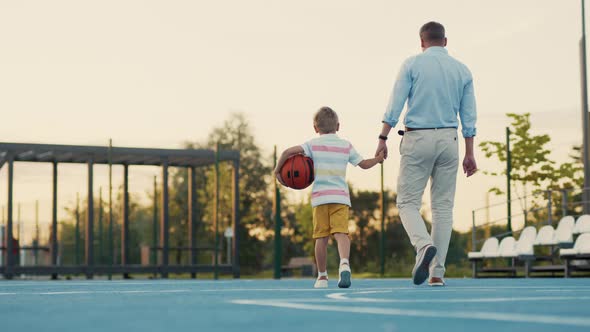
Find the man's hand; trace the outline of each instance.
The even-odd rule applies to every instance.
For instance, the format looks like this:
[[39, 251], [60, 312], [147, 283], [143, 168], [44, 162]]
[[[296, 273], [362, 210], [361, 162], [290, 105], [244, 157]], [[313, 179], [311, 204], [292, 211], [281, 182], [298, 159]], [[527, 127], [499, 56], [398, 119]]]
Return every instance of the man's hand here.
[[469, 177], [474, 174], [476, 173], [477, 169], [476, 161], [473, 155], [467, 154], [466, 154], [463, 161], [463, 170], [467, 177]]
[[385, 141], [380, 139], [378, 143], [378, 146], [375, 155], [375, 157], [379, 157], [380, 154], [382, 154], [383, 159], [387, 159], [388, 151], [387, 146]]

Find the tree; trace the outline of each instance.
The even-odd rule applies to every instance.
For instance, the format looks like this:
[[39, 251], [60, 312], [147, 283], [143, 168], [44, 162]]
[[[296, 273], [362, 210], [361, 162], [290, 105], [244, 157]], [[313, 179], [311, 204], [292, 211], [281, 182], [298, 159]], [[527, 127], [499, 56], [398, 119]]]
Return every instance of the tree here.
[[[549, 189], [556, 190], [566, 188], [580, 187], [583, 181], [581, 164], [575, 146], [573, 152], [572, 161], [563, 163], [559, 165], [550, 158], [551, 151], [546, 145], [552, 140], [548, 134], [532, 135], [531, 129], [530, 113], [519, 114], [510, 113], [506, 114], [512, 121], [510, 125], [511, 169], [511, 180], [515, 186], [518, 196], [522, 197], [526, 195], [529, 188], [534, 192], [539, 192]], [[479, 145], [487, 158], [495, 158], [499, 161], [505, 163], [507, 159], [505, 142], [485, 141]], [[501, 172], [484, 172], [493, 176], [506, 175], [506, 169]], [[500, 195], [505, 192], [496, 186], [489, 191]]]

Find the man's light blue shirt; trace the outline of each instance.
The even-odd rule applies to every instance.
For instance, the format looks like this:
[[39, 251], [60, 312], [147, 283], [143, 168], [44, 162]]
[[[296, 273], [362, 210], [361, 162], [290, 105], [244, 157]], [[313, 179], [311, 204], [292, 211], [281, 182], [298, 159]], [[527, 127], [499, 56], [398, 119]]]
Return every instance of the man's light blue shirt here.
[[407, 100], [408, 107], [404, 120], [405, 126], [409, 128], [427, 128], [458, 127], [457, 114], [461, 121], [463, 137], [472, 137], [476, 135], [476, 107], [472, 75], [466, 66], [449, 55], [445, 47], [428, 47], [422, 54], [411, 57], [404, 62], [396, 80], [383, 121], [394, 128]]

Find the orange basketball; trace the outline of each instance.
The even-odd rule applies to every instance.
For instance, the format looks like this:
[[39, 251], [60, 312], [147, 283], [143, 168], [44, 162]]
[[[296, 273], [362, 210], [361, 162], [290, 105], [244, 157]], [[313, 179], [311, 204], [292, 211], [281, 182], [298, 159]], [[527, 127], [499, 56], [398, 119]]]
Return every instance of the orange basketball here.
[[289, 188], [296, 189], [303, 189], [309, 186], [314, 180], [314, 165], [312, 159], [303, 155], [300, 154], [289, 157], [282, 166], [280, 174], [284, 182]]

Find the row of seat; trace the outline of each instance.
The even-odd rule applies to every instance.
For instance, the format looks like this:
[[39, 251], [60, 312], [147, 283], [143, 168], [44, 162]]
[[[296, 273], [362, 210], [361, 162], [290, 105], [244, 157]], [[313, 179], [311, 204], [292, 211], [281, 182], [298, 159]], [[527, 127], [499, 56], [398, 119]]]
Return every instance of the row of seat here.
[[[467, 253], [472, 265], [473, 277], [477, 278], [479, 272], [494, 273], [507, 273], [514, 278], [517, 274], [517, 262], [524, 262], [524, 273], [527, 278], [531, 272], [563, 272], [564, 277], [569, 277], [572, 271], [590, 271], [590, 249], [590, 215], [582, 215], [576, 220], [571, 216], [566, 216], [560, 220], [556, 229], [549, 225], [542, 226], [537, 233], [536, 227], [531, 226], [525, 227], [520, 233], [518, 240], [511, 236], [504, 237], [500, 242], [496, 237], [487, 238], [480, 251]], [[511, 264], [507, 268], [502, 266], [478, 268], [478, 262], [494, 258], [506, 258], [511, 259]], [[535, 246], [547, 246], [551, 248], [549, 256], [535, 256]], [[533, 261], [544, 261], [550, 260], [553, 265], [533, 265]], [[556, 259], [560, 259], [562, 264], [555, 265]], [[559, 256], [557, 249], [559, 247]]]
[[468, 259], [494, 258], [503, 257], [511, 258], [523, 256], [530, 256], [534, 255], [534, 246], [558, 246], [562, 249], [560, 254], [579, 254], [586, 253], [583, 248], [588, 247], [586, 236], [579, 236], [574, 245], [574, 236], [578, 234], [590, 234], [590, 215], [581, 215], [577, 221], [571, 216], [562, 217], [555, 230], [551, 225], [546, 225], [540, 228], [538, 232], [533, 226], [525, 227], [521, 232], [518, 240], [511, 236], [505, 237], [500, 242], [497, 238], [493, 237], [487, 239], [479, 252], [468, 252]]

